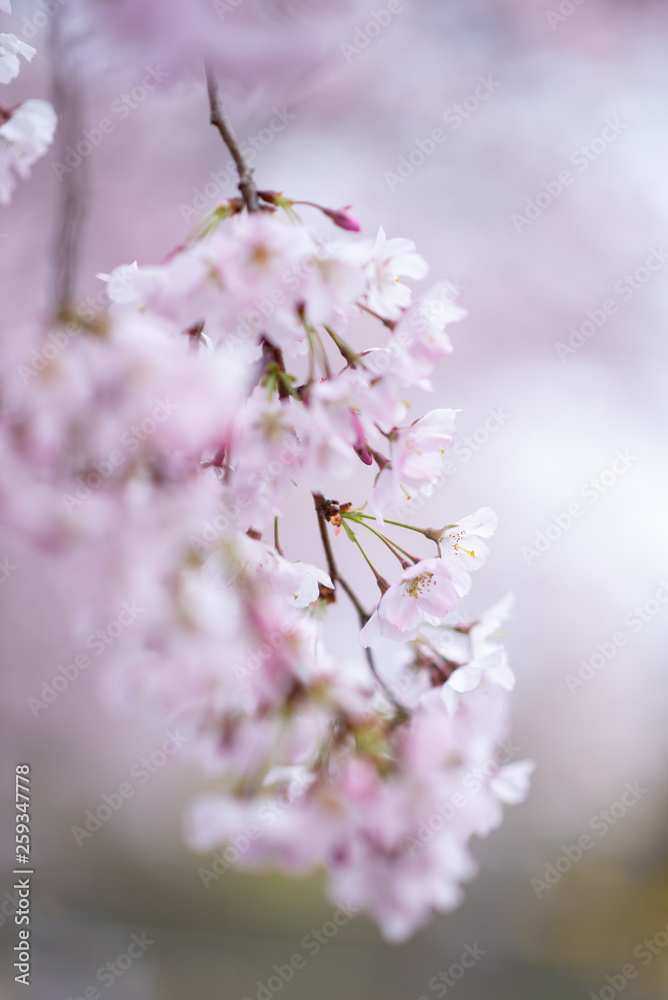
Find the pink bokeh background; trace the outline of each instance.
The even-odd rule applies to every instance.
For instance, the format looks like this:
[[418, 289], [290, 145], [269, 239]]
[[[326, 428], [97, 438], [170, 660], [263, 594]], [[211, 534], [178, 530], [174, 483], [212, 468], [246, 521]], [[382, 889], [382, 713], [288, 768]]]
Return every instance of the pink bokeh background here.
[[[668, 575], [666, 404], [668, 276], [668, 131], [666, 115], [668, 25], [663, 4], [587, 0], [551, 26], [558, 4], [413, 1], [352, 56], [348, 48], [382, 2], [329, 13], [318, 39], [268, 63], [269, 28], [246, 23], [244, 5], [226, 16], [226, 103], [240, 138], [258, 136], [278, 108], [295, 117], [258, 151], [254, 166], [260, 185], [335, 207], [352, 203], [367, 235], [409, 236], [431, 264], [431, 277], [455, 282], [470, 316], [453, 330], [455, 353], [443, 364], [432, 405], [460, 408], [459, 435], [475, 439], [452, 456], [457, 469], [419, 512], [420, 523], [441, 525], [486, 503], [498, 511], [500, 527], [466, 610], [476, 613], [512, 589], [517, 602], [507, 641], [517, 680], [514, 740], [537, 764], [532, 795], [480, 849], [481, 871], [461, 911], [440, 919], [402, 948], [386, 948], [369, 925], [355, 921], [282, 992], [286, 996], [417, 998], [430, 993], [427, 981], [476, 939], [490, 954], [457, 987], [459, 997], [583, 997], [623, 964], [636, 942], [668, 921], [654, 895], [663, 884], [667, 774], [666, 607], [649, 605], [639, 629], [633, 609], [652, 598]], [[1, 587], [3, 815], [9, 817], [10, 778], [19, 759], [33, 766], [40, 941], [31, 996], [62, 1000], [94, 981], [95, 969], [123, 949], [130, 927], [153, 928], [159, 944], [114, 987], [115, 998], [245, 997], [328, 912], [317, 883], [228, 873], [205, 891], [196, 872], [202, 861], [181, 845], [181, 806], [204, 782], [193, 768], [169, 761], [94, 839], [77, 848], [69, 828], [164, 740], [164, 731], [143, 705], [128, 717], [109, 708], [103, 658], [35, 719], [26, 702], [74, 653], [61, 596], [46, 565], [3, 535], [0, 550], [18, 568]], [[90, 201], [77, 287], [82, 299], [100, 292], [96, 275], [121, 263], [157, 261], [192, 228], [181, 209], [229, 159], [209, 125], [205, 88], [196, 63], [118, 41], [105, 24], [115, 4], [91, 3], [77, 13], [100, 37], [80, 43], [89, 129], [108, 115], [116, 126], [86, 160]], [[47, 305], [55, 208], [60, 186], [53, 169], [57, 149], [39, 163], [0, 218], [3, 344]], [[637, 780], [649, 791], [558, 885], [537, 899], [530, 880], [589, 828], [590, 819]], [[33, 40], [40, 53], [7, 91], [10, 100], [49, 95], [47, 28]], [[621, 629], [628, 640], [588, 683], [571, 692], [565, 679]], [[160, 60], [170, 76], [122, 120], [112, 105]], [[566, 168], [575, 180], [519, 233], [512, 219]], [[319, 560], [316, 526], [295, 509], [285, 535], [305, 559]], [[527, 558], [526, 548], [575, 501], [584, 511], [543, 554]], [[618, 307], [574, 352], [560, 358], [557, 348], [611, 298]], [[668, 969], [658, 957], [642, 984], [628, 984], [627, 997], [658, 997], [668, 981]], [[630, 455], [627, 469], [592, 502], [581, 491], [610, 467], [619, 449]], [[570, 158], [603, 134], [608, 118], [619, 123], [619, 135], [581, 171]], [[355, 651], [352, 610], [343, 605], [334, 611], [331, 635], [343, 651]], [[448, 138], [397, 184], [398, 168], [438, 127]], [[656, 251], [667, 260], [630, 294], [617, 290]], [[455, 129], [447, 115], [458, 104], [471, 109], [482, 77], [495, 88]], [[6, 30], [17, 30], [36, 6], [18, 2]], [[2, 823], [2, 860], [7, 871], [11, 857], [10, 823]], [[354, 553], [340, 559], [351, 578], [362, 572]], [[490, 409], [503, 414], [498, 430], [484, 432]], [[0, 930], [8, 956], [13, 932], [8, 919]], [[26, 996], [9, 979], [5, 996]], [[215, 197], [234, 194], [232, 182]]]

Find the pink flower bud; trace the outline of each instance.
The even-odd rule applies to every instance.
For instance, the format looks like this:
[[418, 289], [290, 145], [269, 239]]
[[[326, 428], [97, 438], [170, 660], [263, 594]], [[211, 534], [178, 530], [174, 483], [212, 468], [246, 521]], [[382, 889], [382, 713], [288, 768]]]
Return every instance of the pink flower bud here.
[[327, 215], [336, 225], [345, 230], [356, 232], [360, 232], [361, 226], [359, 222], [349, 210], [352, 206], [347, 206], [343, 209], [339, 210], [334, 210], [322, 208], [323, 213]]

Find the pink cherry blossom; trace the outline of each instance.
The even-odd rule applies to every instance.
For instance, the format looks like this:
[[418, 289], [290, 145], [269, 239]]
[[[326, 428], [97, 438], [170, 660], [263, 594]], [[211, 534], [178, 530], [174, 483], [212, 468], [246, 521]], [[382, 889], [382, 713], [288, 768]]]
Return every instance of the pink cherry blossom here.
[[417, 420], [409, 428], [396, 428], [391, 434], [391, 463], [380, 472], [373, 495], [373, 506], [381, 513], [392, 504], [400, 505], [414, 495], [417, 488], [433, 483], [443, 467], [443, 455], [454, 439], [456, 415], [458, 411], [450, 409], [440, 409], [431, 411]]
[[503, 767], [493, 779], [490, 784], [491, 789], [501, 802], [514, 805], [525, 801], [529, 791], [530, 778], [535, 768], [535, 762], [528, 760], [524, 760], [511, 763]]
[[319, 597], [319, 584], [330, 588], [334, 586], [329, 575], [318, 567], [306, 563], [289, 561], [265, 543], [244, 536], [240, 546], [240, 559], [237, 571], [239, 575], [254, 579], [261, 576], [294, 607], [304, 608], [314, 603]]
[[455, 524], [445, 529], [440, 536], [444, 560], [454, 567], [455, 563], [469, 571], [480, 568], [487, 559], [489, 552], [487, 545], [480, 539], [489, 537], [495, 533], [497, 525], [497, 516], [489, 507], [483, 507], [474, 513], [465, 517]]
[[31, 61], [36, 52], [35, 48], [12, 34], [0, 33], [0, 83], [7, 83], [16, 77], [20, 71], [20, 62], [19, 55], [27, 60]]
[[380, 227], [371, 255], [366, 262], [369, 287], [364, 299], [365, 306], [385, 319], [393, 320], [399, 318], [403, 309], [411, 304], [411, 289], [400, 282], [398, 278], [405, 277], [420, 280], [425, 277], [428, 269], [427, 263], [417, 252], [414, 243], [410, 240], [400, 238], [386, 239], [384, 228]]
[[452, 714], [459, 702], [459, 695], [475, 690], [479, 685], [489, 683], [496, 684], [508, 691], [512, 691], [515, 685], [515, 677], [510, 669], [505, 651], [499, 650], [485, 657], [471, 660], [455, 669], [441, 690], [446, 706]]
[[0, 125], [0, 203], [8, 205], [15, 186], [14, 174], [24, 179], [30, 176], [32, 165], [45, 154], [53, 139], [56, 126], [56, 115], [52, 106], [46, 101], [38, 99], [29, 99], [20, 104], [12, 113], [8, 120]]
[[374, 647], [378, 645], [382, 637], [403, 641], [415, 638], [422, 623], [445, 617], [457, 604], [457, 594], [449, 568], [441, 559], [431, 558], [422, 560], [404, 571], [399, 582], [391, 585], [381, 598], [378, 607], [360, 633], [360, 640], [364, 646]]
[[430, 377], [436, 364], [453, 350], [452, 344], [445, 328], [451, 323], [460, 321], [467, 315], [466, 311], [449, 299], [450, 287], [446, 282], [444, 292], [439, 285], [423, 296], [402, 314], [394, 327], [390, 343], [390, 349], [395, 360], [395, 368], [398, 375], [427, 389], [431, 388]]

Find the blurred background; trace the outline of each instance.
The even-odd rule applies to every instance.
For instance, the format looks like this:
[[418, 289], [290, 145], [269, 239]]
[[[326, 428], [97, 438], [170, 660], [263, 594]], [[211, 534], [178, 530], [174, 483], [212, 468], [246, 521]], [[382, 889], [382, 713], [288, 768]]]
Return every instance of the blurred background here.
[[[352, 203], [367, 235], [409, 236], [431, 264], [431, 278], [449, 278], [470, 315], [452, 331], [455, 353], [443, 364], [432, 405], [462, 408], [451, 474], [416, 516], [423, 524], [441, 525], [486, 504], [496, 509], [501, 524], [465, 611], [476, 614], [512, 589], [518, 600], [506, 643], [518, 678], [512, 732], [517, 755], [537, 760], [532, 793], [488, 840], [473, 844], [481, 869], [458, 912], [436, 919], [404, 946], [389, 947], [365, 919], [353, 919], [327, 938], [332, 914], [317, 876], [305, 881], [238, 874], [182, 846], [181, 806], [205, 784], [194, 767], [159, 753], [134, 797], [78, 845], [71, 831], [165, 741], [165, 732], [144, 705], [122, 716], [110, 711], [104, 692], [104, 656], [36, 716], [28, 704], [78, 652], [68, 632], [62, 596], [47, 566], [9, 537], [0, 537], [0, 556], [17, 568], [0, 585], [2, 663], [2, 870], [0, 927], [4, 964], [2, 997], [54, 1000], [107, 994], [115, 1000], [338, 1000], [416, 1000], [454, 994], [461, 1000], [596, 997], [646, 1000], [668, 996], [668, 724], [667, 338], [668, 282], [668, 10], [659, 0], [409, 0], [279, 4], [214, 4], [219, 34], [209, 37], [236, 132], [253, 150], [258, 184], [335, 207]], [[59, 0], [72, 30], [87, 130], [108, 118], [115, 126], [77, 167], [90, 199], [76, 288], [81, 302], [101, 292], [96, 275], [124, 262], [153, 263], [182, 240], [205, 210], [235, 191], [226, 153], [209, 124], [205, 88], [185, 30], [181, 49], [168, 28], [183, 13], [196, 35], [195, 3], [143, 1], [145, 24], [124, 0]], [[55, 147], [0, 215], [2, 342], [47, 306], [63, 152]], [[28, 988], [13, 983], [12, 816], [14, 764], [31, 762], [35, 861], [33, 983]], [[38, 56], [6, 90], [9, 101], [50, 94], [49, 5], [30, 1], [1, 23], [38, 47]], [[141, 956], [100, 981], [97, 970], [127, 953], [133, 933], [144, 942]], [[287, 981], [277, 972], [298, 952], [306, 964]], [[466, 946], [485, 954], [458, 980]], [[318, 558], [314, 525], [303, 539], [303, 558]], [[334, 624], [355, 619], [337, 607]], [[283, 129], [268, 127], [278, 110]]]

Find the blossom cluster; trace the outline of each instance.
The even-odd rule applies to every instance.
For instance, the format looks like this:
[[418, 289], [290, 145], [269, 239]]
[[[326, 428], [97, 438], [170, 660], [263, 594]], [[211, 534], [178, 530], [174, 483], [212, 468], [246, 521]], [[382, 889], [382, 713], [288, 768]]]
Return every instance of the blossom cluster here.
[[[0, 204], [6, 205], [10, 202], [16, 183], [16, 176], [25, 179], [30, 175], [32, 165], [45, 154], [53, 139], [56, 126], [56, 115], [51, 103], [41, 99], [28, 99], [10, 108], [0, 101]], [[13, 34], [0, 33], [0, 84], [6, 84], [18, 76], [21, 67], [20, 62], [21, 58], [31, 61], [37, 50]], [[1, 0], [0, 13], [11, 13], [10, 0]]]
[[[351, 211], [322, 209], [341, 237], [325, 241], [303, 224], [291, 199], [265, 190], [259, 211], [245, 212], [240, 198], [221, 203], [185, 242], [155, 266], [125, 265], [106, 275], [109, 315], [89, 321], [74, 313], [32, 328], [14, 344], [14, 366], [1, 388], [0, 459], [6, 472], [0, 490], [0, 518], [54, 560], [82, 635], [131, 598], [142, 613], [112, 654], [117, 695], [125, 699], [148, 698], [190, 733], [189, 746], [218, 789], [191, 805], [186, 822], [188, 842], [200, 850], [243, 841], [239, 867], [278, 865], [296, 874], [321, 866], [328, 874], [330, 895], [367, 911], [390, 940], [403, 940], [437, 911], [454, 907], [475, 867], [468, 842], [500, 824], [503, 804], [523, 800], [532, 764], [521, 760], [498, 765], [497, 747], [507, 736], [508, 694], [515, 683], [497, 634], [508, 611], [507, 602], [468, 622], [456, 610], [486, 556], [497, 518], [488, 507], [432, 530], [397, 519], [411, 497], [438, 477], [455, 432], [456, 410], [438, 407], [413, 420], [406, 398], [430, 387], [434, 367], [452, 349], [446, 330], [465, 313], [436, 287], [416, 301], [408, 281], [423, 280], [428, 266], [408, 239], [363, 239]], [[281, 537], [281, 518], [304, 501], [325, 550], [321, 566], [304, 562], [299, 539]], [[359, 635], [359, 656], [341, 656], [328, 649], [327, 610], [348, 600]], [[378, 595], [376, 608], [367, 610], [337, 568], [342, 546], [352, 546]], [[342, 482], [357, 492], [360, 471], [368, 481], [367, 494], [340, 503]], [[297, 782], [301, 794], [263, 820]], [[377, 550], [395, 569], [379, 572]]]

